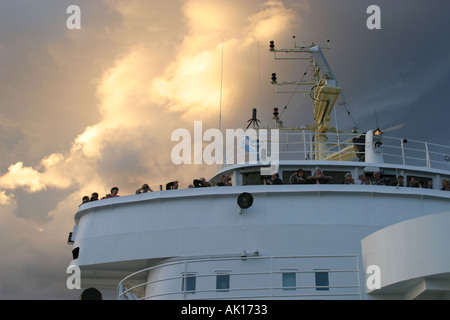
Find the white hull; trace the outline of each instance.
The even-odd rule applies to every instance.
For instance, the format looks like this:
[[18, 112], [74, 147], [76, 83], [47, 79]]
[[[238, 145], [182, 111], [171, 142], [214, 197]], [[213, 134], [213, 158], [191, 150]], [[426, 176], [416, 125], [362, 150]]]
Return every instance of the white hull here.
[[[170, 264], [165, 267], [152, 268], [131, 279], [143, 283], [150, 282], [145, 289], [145, 297], [169, 299], [187, 299], [216, 298], [218, 293], [220, 298], [308, 297], [319, 298], [323, 295], [333, 298], [357, 299], [366, 298], [365, 281], [366, 274], [361, 247], [361, 240], [381, 229], [406, 220], [448, 211], [449, 207], [450, 193], [438, 190], [352, 185], [280, 185], [276, 186], [250, 186], [172, 190], [99, 201], [86, 205], [77, 214], [78, 230], [74, 247], [80, 247], [79, 257], [73, 262], [82, 268], [82, 286], [116, 287], [122, 278], [138, 270], [164, 263], [177, 261], [176, 266]], [[330, 270], [329, 287], [350, 286], [352, 291], [331, 288], [325, 292], [314, 287], [314, 269]], [[227, 292], [216, 292], [216, 276], [218, 272], [233, 274], [250, 273], [234, 277]], [[296, 290], [283, 290], [281, 276], [282, 270], [297, 270]], [[240, 213], [236, 201], [238, 195], [244, 191], [253, 194], [254, 204]], [[195, 293], [183, 291], [183, 276], [196, 275]], [[212, 258], [217, 261], [207, 263], [189, 263], [188, 268], [184, 261]], [[250, 259], [246, 262], [240, 258], [245, 250]], [[253, 274], [258, 272], [268, 273], [257, 278]], [[284, 257], [276, 260], [276, 266], [272, 257]], [[334, 270], [346, 271], [333, 274]], [[261, 287], [267, 290], [254, 290]]]

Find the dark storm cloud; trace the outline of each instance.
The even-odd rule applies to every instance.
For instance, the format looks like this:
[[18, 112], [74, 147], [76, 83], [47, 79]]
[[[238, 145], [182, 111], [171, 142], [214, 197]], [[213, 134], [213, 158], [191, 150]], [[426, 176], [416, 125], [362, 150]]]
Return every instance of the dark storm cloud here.
[[[449, 137], [448, 117], [450, 50], [446, 25], [450, 5], [448, 1], [397, 0], [393, 1], [325, 0], [319, 1], [143, 1], [77, 1], [82, 11], [82, 30], [70, 31], [65, 26], [69, 1], [1, 1], [0, 6], [0, 136], [1, 140], [0, 183], [1, 248], [5, 258], [0, 260], [0, 298], [73, 298], [79, 295], [66, 289], [65, 282], [71, 247], [64, 243], [73, 225], [73, 215], [83, 195], [96, 191], [105, 195], [113, 185], [118, 185], [123, 195], [132, 193], [143, 183], [158, 185], [176, 179], [185, 187], [195, 178], [215, 171], [215, 167], [176, 167], [170, 162], [171, 132], [180, 127], [192, 130], [193, 120], [204, 120], [204, 129], [217, 127], [220, 83], [221, 41], [224, 40], [223, 128], [243, 128], [261, 99], [260, 118], [267, 127], [272, 125], [272, 107], [282, 108], [290, 102], [283, 116], [286, 125], [312, 124], [312, 104], [308, 97], [277, 95], [270, 83], [270, 73], [276, 72], [287, 80], [298, 80], [308, 66], [274, 61], [267, 42], [275, 40], [279, 48], [293, 45], [293, 35], [309, 44], [314, 41], [323, 44], [331, 38], [332, 50], [325, 53], [347, 98], [347, 106], [362, 131], [374, 128], [376, 110], [380, 126], [387, 127], [405, 122], [407, 127], [398, 132], [406, 138], [442, 142], [441, 137]], [[377, 3], [381, 9], [381, 30], [370, 30], [366, 28], [367, 6]], [[354, 125], [343, 107], [336, 108], [340, 130], [350, 130]]]

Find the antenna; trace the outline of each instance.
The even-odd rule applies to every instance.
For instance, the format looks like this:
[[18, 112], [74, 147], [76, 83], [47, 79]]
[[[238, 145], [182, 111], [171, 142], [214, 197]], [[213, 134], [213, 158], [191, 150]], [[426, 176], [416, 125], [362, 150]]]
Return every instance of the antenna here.
[[376, 126], [379, 127], [378, 119], [377, 112], [375, 109], [375, 114]]
[[222, 112], [222, 101], [223, 83], [223, 67], [224, 53], [223, 55], [224, 50], [223, 39], [222, 40], [222, 49], [221, 66], [221, 76], [220, 93], [220, 103], [219, 120], [219, 131], [221, 131]]
[[258, 40], [258, 73], [259, 91], [259, 112], [261, 115], [261, 76], [260, 59], [260, 49], [259, 51], [260, 44]]
[[[222, 132], [221, 130], [222, 114], [222, 101], [223, 83], [223, 71], [224, 49], [223, 38], [222, 40], [222, 48], [221, 67], [221, 75], [220, 94], [220, 102], [219, 121], [219, 131]], [[219, 143], [219, 150], [222, 150], [223, 147], [220, 145], [220, 141]], [[219, 163], [217, 165], [217, 171], [219, 171], [220, 170]]]

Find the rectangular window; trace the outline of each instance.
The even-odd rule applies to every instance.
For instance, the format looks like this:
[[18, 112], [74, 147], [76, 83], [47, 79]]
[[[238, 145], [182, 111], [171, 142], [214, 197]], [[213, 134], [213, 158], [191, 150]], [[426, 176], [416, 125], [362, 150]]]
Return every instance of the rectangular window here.
[[230, 275], [228, 274], [217, 274], [216, 277], [216, 290], [222, 292], [229, 292], [230, 284]]
[[183, 274], [182, 285], [182, 291], [185, 292], [191, 293], [195, 293], [196, 287], [196, 275], [194, 274]]
[[315, 280], [316, 290], [321, 290], [328, 291], [329, 289], [329, 275], [327, 271], [315, 271]]
[[263, 184], [263, 180], [261, 176], [261, 174], [258, 170], [258, 172], [244, 172], [242, 173], [243, 181], [243, 185], [261, 185]]
[[282, 275], [282, 286], [283, 290], [296, 290], [296, 273], [294, 272], [283, 272]]

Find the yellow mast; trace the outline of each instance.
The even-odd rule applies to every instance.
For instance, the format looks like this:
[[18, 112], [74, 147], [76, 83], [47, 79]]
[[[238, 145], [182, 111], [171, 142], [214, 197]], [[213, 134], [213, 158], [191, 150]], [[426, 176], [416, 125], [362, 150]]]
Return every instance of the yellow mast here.
[[[284, 60], [289, 59], [300, 60], [305, 59], [312, 60], [314, 69], [314, 81], [310, 81], [278, 82], [275, 73], [272, 74], [272, 84], [277, 85], [277, 93], [309, 93], [314, 101], [314, 124], [312, 128], [315, 139], [314, 147], [316, 160], [332, 160], [326, 155], [327, 145], [327, 138], [326, 134], [331, 127], [330, 121], [331, 117], [331, 112], [336, 102], [339, 104], [345, 104], [344, 97], [333, 73], [324, 56], [321, 48], [313, 43], [309, 48], [303, 46], [299, 47], [295, 45], [294, 49], [285, 49], [275, 50], [275, 45], [273, 41], [270, 42], [270, 51], [274, 53], [276, 60]], [[313, 85], [312, 89], [305, 91], [279, 91], [278, 86], [294, 86], [304, 85]], [[308, 54], [307, 58], [298, 56], [293, 57], [289, 54]]]

